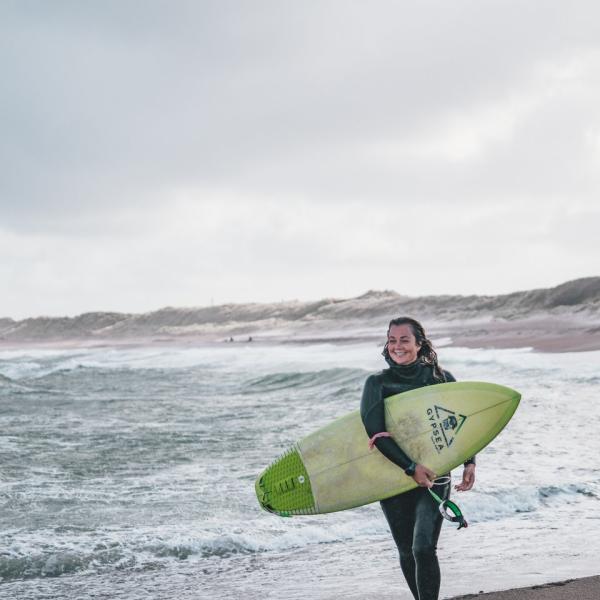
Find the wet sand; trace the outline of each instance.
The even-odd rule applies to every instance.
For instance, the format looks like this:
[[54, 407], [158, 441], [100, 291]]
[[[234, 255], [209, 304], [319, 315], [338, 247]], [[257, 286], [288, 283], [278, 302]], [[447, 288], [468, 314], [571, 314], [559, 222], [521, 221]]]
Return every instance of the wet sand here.
[[477, 324], [466, 322], [449, 323], [434, 329], [437, 335], [450, 337], [454, 346], [474, 348], [511, 348], [530, 347], [539, 352], [570, 352], [600, 350], [600, 327], [598, 323], [575, 317], [553, 316], [513, 320], [498, 320]]
[[[436, 345], [436, 337], [430, 336], [438, 353], [445, 347], [461, 347], [475, 349], [507, 349], [530, 348], [536, 352], [547, 353], [582, 352], [600, 350], [600, 340], [580, 337], [549, 339], [534, 337], [513, 338], [505, 337], [498, 338], [490, 337], [485, 339], [464, 337], [456, 337], [448, 344]], [[67, 350], [81, 348], [134, 348], [154, 346], [166, 346], [185, 347], [221, 345], [225, 340], [218, 341], [201, 339], [192, 339], [183, 337], [166, 340], [136, 339], [102, 341], [94, 340], [68, 340], [46, 341], [0, 342], [0, 351], [45, 350]], [[255, 345], [298, 344], [316, 344], [320, 343], [343, 344], [364, 342], [383, 343], [380, 336], [359, 336], [341, 339], [333, 337], [310, 337], [281, 341], [273, 339], [265, 340], [257, 336], [251, 343]], [[245, 339], [234, 340], [234, 344], [249, 344]]]
[[475, 599], [480, 600], [600, 600], [600, 576], [594, 576], [551, 583], [523, 588], [518, 588], [501, 591], [485, 593], [479, 593], [456, 596], [447, 600], [470, 600]]

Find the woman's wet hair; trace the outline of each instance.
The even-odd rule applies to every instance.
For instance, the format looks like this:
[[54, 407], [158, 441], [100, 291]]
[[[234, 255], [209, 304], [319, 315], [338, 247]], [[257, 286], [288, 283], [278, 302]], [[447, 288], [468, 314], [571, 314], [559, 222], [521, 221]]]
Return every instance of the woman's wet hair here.
[[[427, 337], [424, 329], [420, 322], [409, 317], [400, 317], [391, 320], [388, 326], [387, 337], [389, 337], [390, 330], [393, 326], [404, 325], [408, 325], [415, 337], [417, 345], [421, 345], [417, 355], [420, 361], [433, 367], [433, 376], [436, 381], [445, 382], [446, 378], [444, 372], [439, 365], [437, 355], [433, 347], [432, 343]], [[388, 349], [388, 341], [386, 341], [382, 354], [386, 359], [391, 360]]]

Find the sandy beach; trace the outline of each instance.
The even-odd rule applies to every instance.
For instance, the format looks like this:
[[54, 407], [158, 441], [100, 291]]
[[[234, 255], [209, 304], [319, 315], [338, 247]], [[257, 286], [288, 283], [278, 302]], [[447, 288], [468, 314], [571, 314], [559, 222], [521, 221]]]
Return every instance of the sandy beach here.
[[600, 328], [596, 322], [579, 318], [575, 315], [561, 315], [556, 317], [542, 316], [511, 320], [497, 320], [479, 324], [467, 322], [449, 323], [433, 329], [439, 337], [448, 336], [452, 341], [451, 345], [472, 348], [509, 348], [530, 347], [537, 352], [575, 352], [600, 350]]
[[474, 598], [488, 600], [598, 600], [600, 597], [600, 576], [574, 579], [522, 588], [518, 588], [495, 592], [470, 594], [453, 597], [447, 600], [469, 600]]
[[[255, 322], [230, 329], [228, 325], [211, 332], [186, 331], [173, 335], [140, 332], [136, 335], [107, 336], [86, 334], [76, 336], [67, 333], [59, 335], [47, 335], [45, 329], [32, 337], [16, 335], [0, 337], [0, 349], [8, 350], [26, 348], [66, 349], [100, 347], [122, 347], [172, 346], [185, 347], [219, 345], [226, 343], [246, 344], [251, 340], [253, 344], [308, 344], [323, 343], [344, 344], [362, 342], [385, 343], [382, 329], [387, 323], [383, 317], [367, 324], [355, 320], [344, 323], [329, 321], [317, 324], [288, 324], [281, 330], [262, 329]], [[544, 315], [515, 319], [478, 319], [445, 321], [433, 318], [427, 322], [430, 337], [436, 347], [453, 346], [478, 349], [530, 348], [535, 351], [547, 353], [600, 351], [600, 321], [579, 316], [562, 314], [554, 316]]]

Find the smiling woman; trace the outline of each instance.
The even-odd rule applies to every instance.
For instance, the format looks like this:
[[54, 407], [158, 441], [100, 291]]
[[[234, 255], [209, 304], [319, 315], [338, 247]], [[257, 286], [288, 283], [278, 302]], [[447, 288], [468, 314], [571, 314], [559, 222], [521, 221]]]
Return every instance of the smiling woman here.
[[[440, 571], [436, 551], [443, 518], [426, 490], [431, 489], [439, 497], [447, 501], [450, 494], [450, 481], [443, 476], [436, 480], [436, 474], [427, 466], [414, 462], [386, 431], [385, 398], [411, 390], [426, 386], [456, 381], [452, 374], [442, 369], [438, 363], [437, 355], [421, 324], [416, 320], [406, 317], [391, 320], [388, 327], [387, 340], [382, 353], [390, 368], [368, 377], [364, 386], [361, 404], [361, 418], [372, 443], [387, 458], [415, 480], [419, 487], [408, 492], [387, 498], [380, 503], [399, 551], [401, 568], [411, 591], [416, 600], [437, 600], [440, 586]], [[475, 479], [475, 462], [473, 457], [465, 463], [462, 483], [456, 486], [457, 491], [471, 490]]]

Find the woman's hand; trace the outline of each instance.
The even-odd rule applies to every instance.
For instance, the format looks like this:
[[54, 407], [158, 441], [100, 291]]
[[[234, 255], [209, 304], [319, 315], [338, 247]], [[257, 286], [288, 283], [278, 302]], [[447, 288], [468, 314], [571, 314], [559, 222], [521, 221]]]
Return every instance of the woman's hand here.
[[436, 477], [435, 473], [423, 465], [417, 464], [415, 468], [415, 472], [412, 477], [419, 486], [429, 488], [433, 487], [433, 482], [432, 480]]
[[469, 464], [464, 467], [463, 474], [462, 482], [456, 485], [455, 488], [458, 491], [466, 491], [470, 490], [473, 486], [475, 481], [475, 464]]

